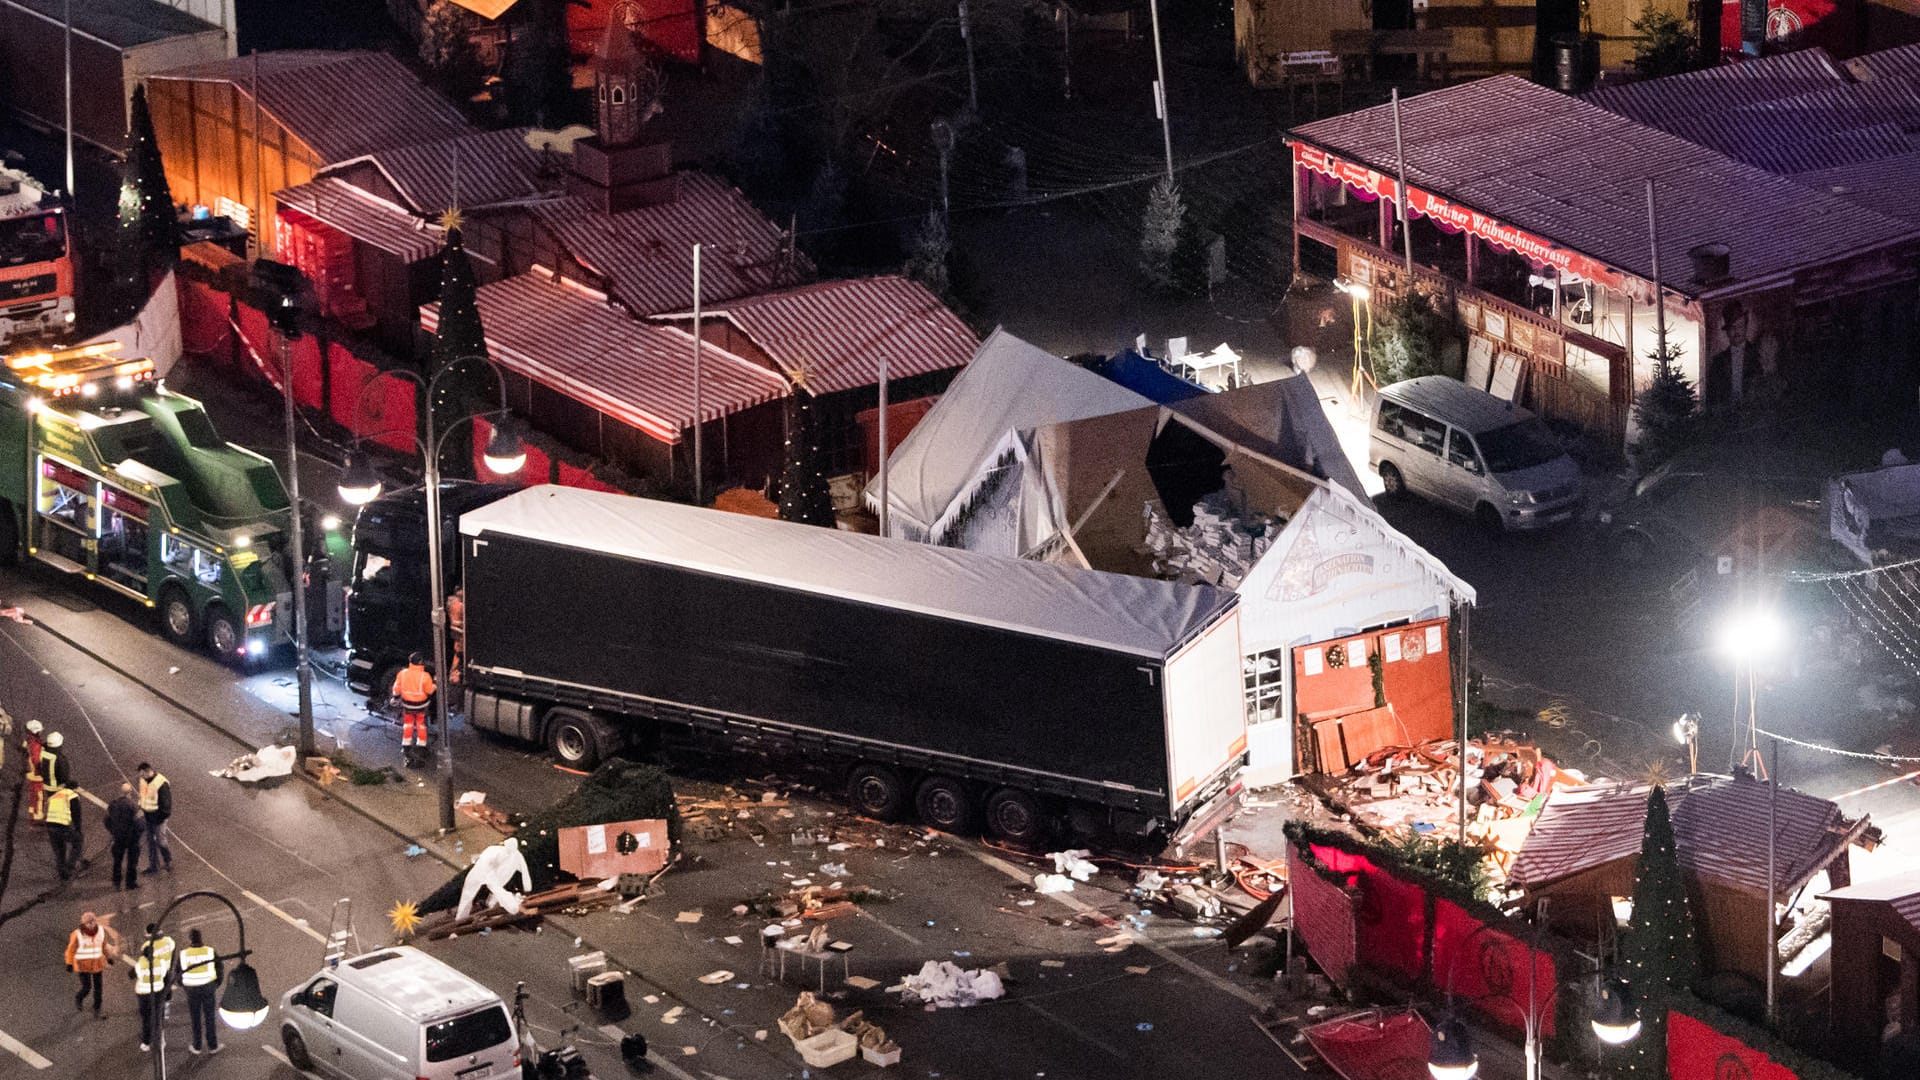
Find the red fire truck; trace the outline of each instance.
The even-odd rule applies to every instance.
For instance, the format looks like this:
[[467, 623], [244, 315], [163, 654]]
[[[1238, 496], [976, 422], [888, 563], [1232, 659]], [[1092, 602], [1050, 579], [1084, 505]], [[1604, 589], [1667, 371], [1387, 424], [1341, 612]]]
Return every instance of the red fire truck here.
[[75, 260], [66, 206], [23, 172], [0, 165], [0, 347], [19, 338], [65, 335], [74, 325]]

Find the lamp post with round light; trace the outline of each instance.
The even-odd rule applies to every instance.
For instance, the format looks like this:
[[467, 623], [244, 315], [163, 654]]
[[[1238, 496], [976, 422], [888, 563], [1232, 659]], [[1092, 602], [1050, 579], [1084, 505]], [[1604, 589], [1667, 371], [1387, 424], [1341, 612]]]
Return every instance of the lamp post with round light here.
[[[141, 951], [151, 972], [154, 960], [153, 944], [156, 938], [164, 933], [165, 922], [175, 909], [188, 900], [203, 898], [220, 901], [233, 914], [238, 931], [238, 948], [235, 953], [216, 956], [217, 961], [237, 960], [238, 964], [224, 975], [225, 988], [218, 1005], [219, 1018], [236, 1031], [255, 1028], [267, 1018], [269, 1003], [261, 992], [257, 973], [247, 961], [251, 951], [246, 946], [244, 921], [237, 907], [224, 895], [210, 890], [198, 890], [178, 895], [151, 921], [155, 929], [147, 935]], [[165, 1055], [165, 1023], [156, 1017], [154, 1051], [154, 1080], [166, 1080], [167, 1074]], [[171, 963], [158, 992], [164, 995], [171, 983], [178, 981], [178, 963]]]
[[[404, 429], [425, 458], [426, 519], [433, 628], [432, 642], [435, 674], [443, 682], [447, 677], [447, 599], [442, 561], [441, 480], [439, 460], [446, 439], [462, 424], [483, 418], [493, 419], [493, 430], [482, 456], [489, 470], [499, 475], [516, 474], [525, 463], [525, 450], [519, 438], [509, 428], [504, 375], [497, 365], [483, 356], [469, 355], [450, 361], [429, 379], [407, 369], [387, 369], [363, 386], [356, 414], [380, 376], [396, 376], [416, 383], [427, 399], [425, 440]], [[462, 364], [473, 361], [485, 364], [497, 379], [501, 404], [497, 411], [469, 414], [454, 421], [445, 432], [437, 431], [433, 395], [440, 378]], [[434, 695], [434, 718], [439, 737], [437, 755], [439, 827], [444, 834], [455, 829], [452, 751], [445, 686], [438, 686]], [[339, 486], [339, 494], [349, 504], [362, 505], [379, 496], [383, 484], [370, 459], [356, 447]]]
[[[1480, 1064], [1468, 1029], [1452, 1010], [1452, 977], [1459, 958], [1466, 950], [1465, 946], [1478, 933], [1495, 928], [1495, 924], [1481, 924], [1455, 952], [1448, 968], [1449, 1015], [1435, 1026], [1427, 1067], [1434, 1080], [1473, 1080]], [[1599, 973], [1599, 1003], [1589, 1020], [1594, 1034], [1603, 1044], [1617, 1046], [1627, 1044], [1639, 1035], [1642, 1027], [1630, 986], [1623, 979], [1592, 971], [1556, 981], [1557, 988]], [[1524, 1017], [1526, 1080], [1541, 1080], [1541, 1031], [1545, 1002], [1538, 1001], [1534, 974], [1545, 923], [1543, 898], [1536, 913], [1527, 961], [1527, 999]]]

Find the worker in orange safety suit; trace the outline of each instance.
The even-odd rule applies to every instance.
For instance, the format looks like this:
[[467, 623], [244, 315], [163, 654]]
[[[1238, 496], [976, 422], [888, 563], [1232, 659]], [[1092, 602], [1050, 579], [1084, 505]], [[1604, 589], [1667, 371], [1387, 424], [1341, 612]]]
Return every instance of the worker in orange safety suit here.
[[410, 655], [407, 667], [397, 674], [391, 689], [392, 694], [400, 703], [403, 721], [403, 752], [407, 767], [419, 767], [424, 761], [427, 742], [427, 721], [426, 712], [436, 688], [432, 675], [426, 669], [422, 655], [416, 651]]
[[460, 685], [464, 655], [464, 621], [465, 609], [464, 586], [460, 586], [447, 601], [446, 612], [452, 647], [452, 655], [448, 675], [450, 685], [456, 686]]

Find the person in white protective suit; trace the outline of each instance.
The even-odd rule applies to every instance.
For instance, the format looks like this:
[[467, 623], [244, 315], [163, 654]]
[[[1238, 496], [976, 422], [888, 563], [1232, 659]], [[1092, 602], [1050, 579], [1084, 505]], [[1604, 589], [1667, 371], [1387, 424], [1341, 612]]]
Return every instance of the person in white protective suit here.
[[488, 891], [493, 901], [510, 914], [519, 913], [522, 895], [508, 889], [507, 885], [515, 876], [519, 877], [523, 889], [531, 891], [530, 871], [517, 839], [509, 838], [485, 849], [476, 857], [465, 878], [455, 919], [464, 920], [469, 916], [479, 892], [484, 888]]

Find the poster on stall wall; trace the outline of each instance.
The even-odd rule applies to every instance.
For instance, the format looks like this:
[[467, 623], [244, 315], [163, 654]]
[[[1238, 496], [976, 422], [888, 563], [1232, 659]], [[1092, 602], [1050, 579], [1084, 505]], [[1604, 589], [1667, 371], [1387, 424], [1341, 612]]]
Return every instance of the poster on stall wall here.
[[1478, 334], [1470, 335], [1467, 354], [1465, 383], [1470, 387], [1484, 391], [1488, 387], [1492, 371], [1494, 343], [1491, 339]]
[[1488, 392], [1495, 397], [1511, 402], [1517, 398], [1524, 369], [1524, 359], [1520, 354], [1504, 350], [1497, 356]]

